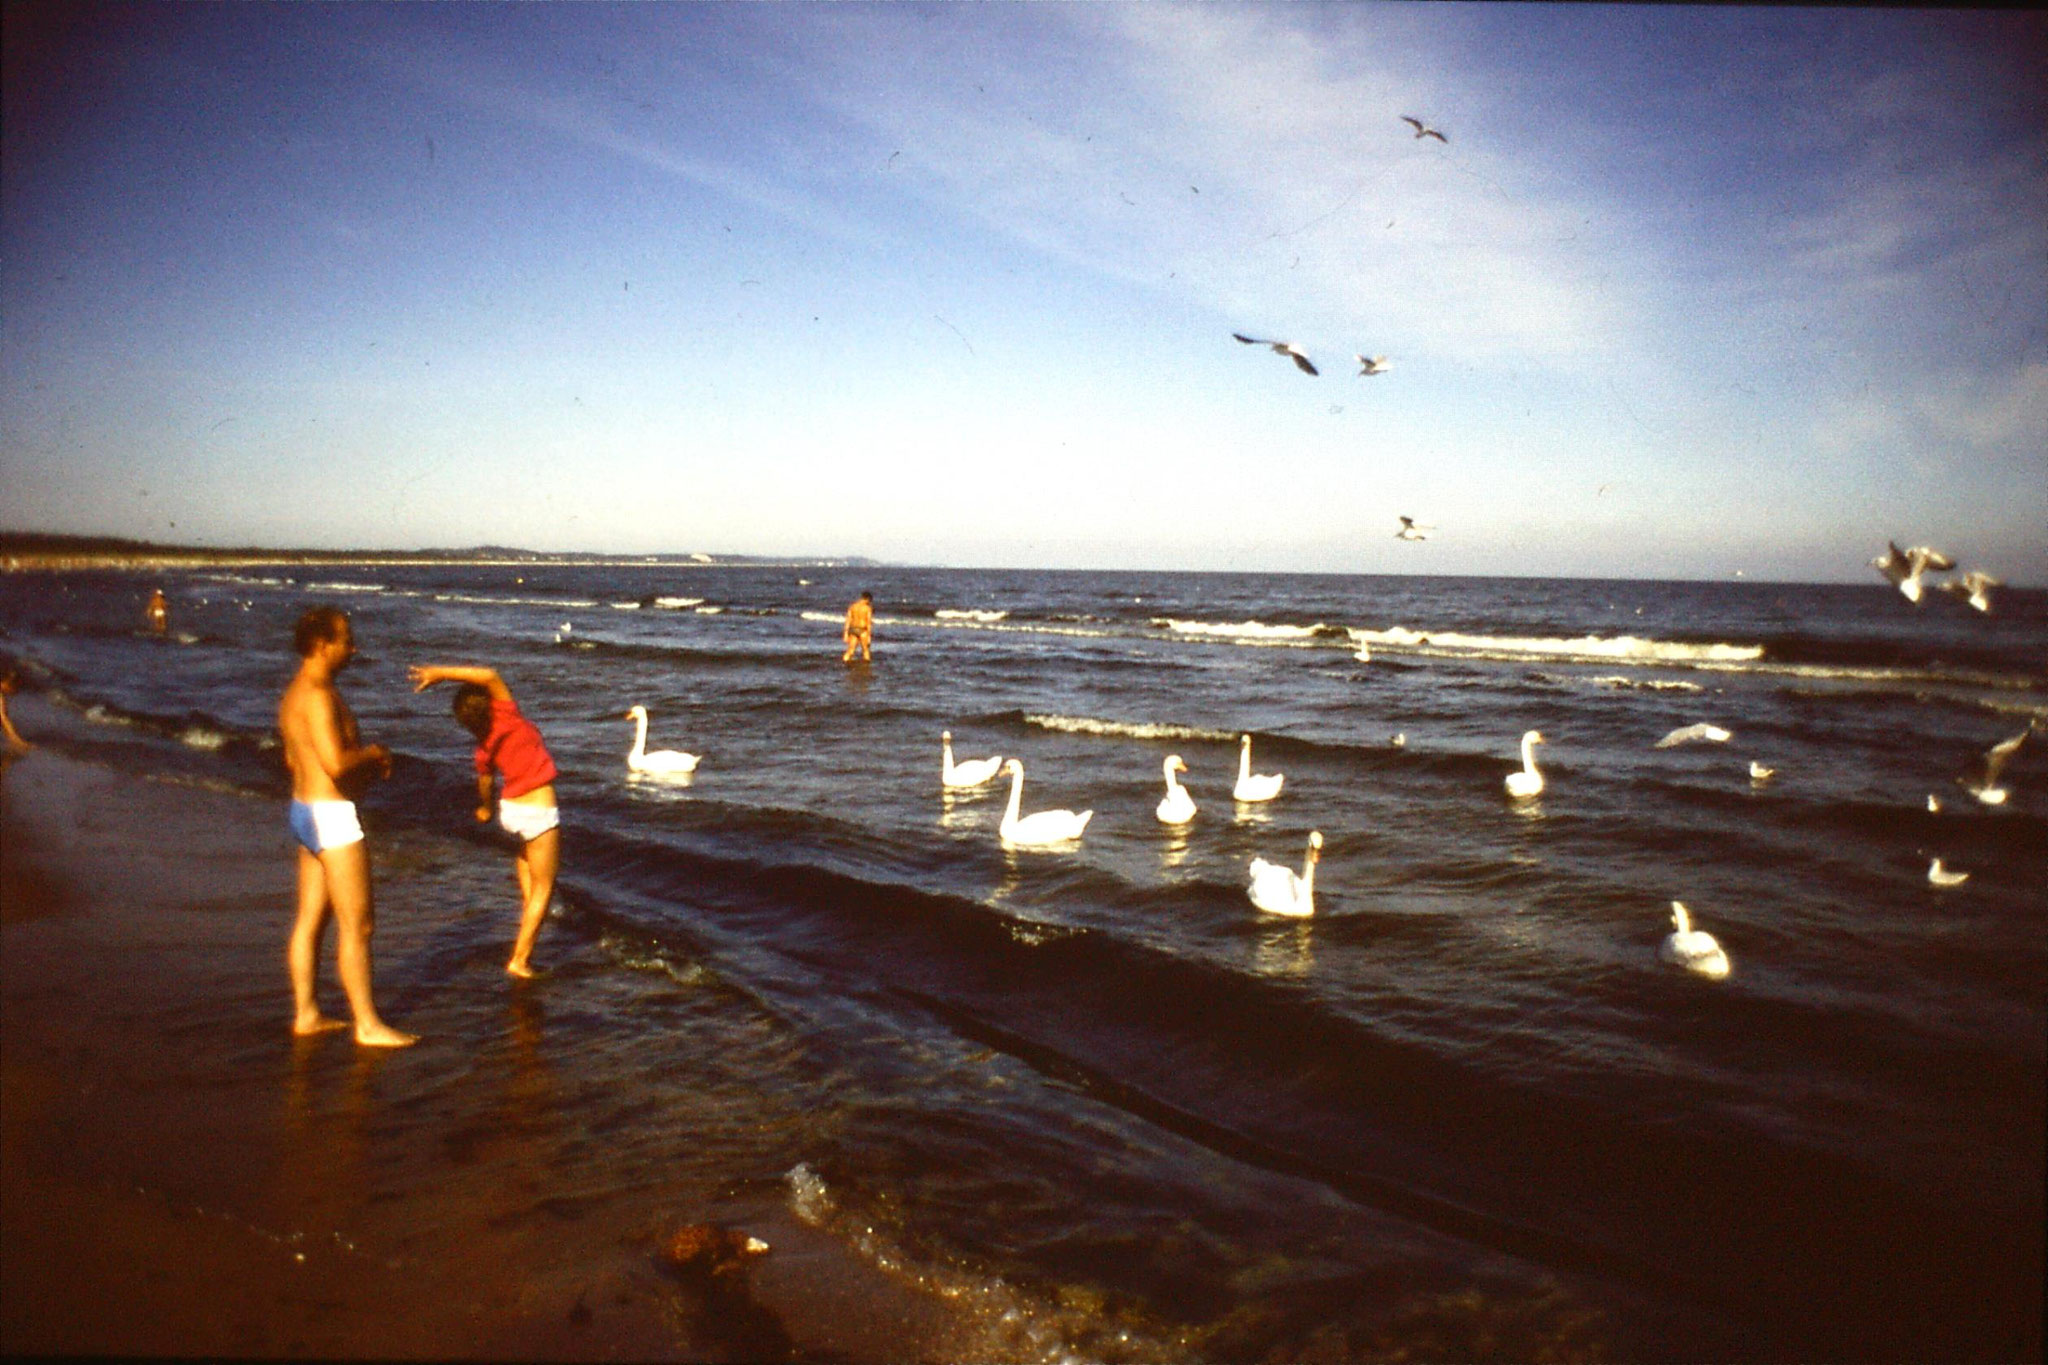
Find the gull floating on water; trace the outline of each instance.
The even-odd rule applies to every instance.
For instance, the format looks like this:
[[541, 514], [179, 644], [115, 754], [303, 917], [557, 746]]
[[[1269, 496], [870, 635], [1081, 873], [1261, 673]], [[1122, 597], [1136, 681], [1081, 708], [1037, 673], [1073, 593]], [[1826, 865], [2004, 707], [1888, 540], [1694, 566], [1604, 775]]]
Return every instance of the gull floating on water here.
[[1945, 554], [1928, 546], [1916, 546], [1902, 551], [1894, 542], [1888, 542], [1887, 553], [1870, 561], [1872, 566], [1898, 587], [1900, 592], [1911, 602], [1920, 603], [1923, 594], [1922, 575], [1928, 570], [1945, 571], [1954, 567], [1954, 561]]
[[1247, 345], [1264, 345], [1277, 353], [1290, 357], [1299, 368], [1309, 375], [1318, 375], [1319, 371], [1299, 349], [1292, 342], [1257, 339], [1234, 333], [1233, 338]]
[[1990, 608], [1989, 590], [2002, 582], [1983, 570], [1965, 571], [1958, 579], [1940, 582], [1936, 586], [1941, 590], [1966, 599], [1968, 605], [1980, 612], [1988, 612]]
[[1749, 774], [1752, 781], [1756, 783], [1762, 783], [1767, 781], [1775, 775], [1776, 769], [1767, 767], [1755, 760], [1751, 760], [1749, 766]]
[[1967, 872], [1953, 871], [1945, 868], [1940, 857], [1934, 857], [1930, 865], [1927, 875], [1928, 881], [1938, 887], [1952, 887], [1964, 883], [1971, 875]]
[[1705, 723], [1701, 723], [1673, 730], [1657, 742], [1654, 747], [1659, 749], [1673, 747], [1697, 740], [1716, 742], [1724, 742], [1732, 738], [1732, 733], [1724, 728]]
[[1358, 373], [1362, 376], [1378, 375], [1385, 372], [1390, 367], [1386, 355], [1381, 355], [1368, 358], [1361, 353], [1355, 356], [1361, 367]]
[[1447, 144], [1447, 138], [1440, 132], [1426, 126], [1422, 121], [1411, 116], [1400, 116], [1402, 120], [1416, 129], [1415, 136], [1418, 139], [1426, 137], [1432, 137]]
[[1427, 540], [1427, 531], [1435, 529], [1433, 524], [1418, 523], [1410, 517], [1403, 515], [1398, 517], [1402, 527], [1395, 534], [1396, 538], [1413, 541]]
[[1675, 900], [1671, 904], [1675, 932], [1666, 938], [1660, 949], [1660, 956], [1665, 961], [1712, 979], [1722, 979], [1730, 974], [1731, 964], [1725, 952], [1711, 934], [1691, 928], [1688, 911], [1683, 903]]
[[1927, 797], [1927, 809], [1929, 813], [1938, 813], [1942, 808], [1941, 804], [1936, 795], [1930, 793]]
[[1986, 752], [1982, 779], [1978, 782], [1964, 781], [1964, 787], [1984, 805], [2001, 805], [2008, 799], [2009, 789], [1999, 786], [1998, 782], [2003, 769], [2021, 745], [2034, 730], [2035, 725], [2031, 722], [2027, 729], [1993, 746]]

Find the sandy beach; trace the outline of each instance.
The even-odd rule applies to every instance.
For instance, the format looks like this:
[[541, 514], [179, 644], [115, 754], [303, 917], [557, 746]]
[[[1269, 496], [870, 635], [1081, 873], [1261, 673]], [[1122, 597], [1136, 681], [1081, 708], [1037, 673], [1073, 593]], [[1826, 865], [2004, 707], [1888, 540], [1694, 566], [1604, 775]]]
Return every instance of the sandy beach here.
[[[445, 926], [426, 908], [448, 889], [415, 850], [379, 855], [378, 989], [383, 1010], [425, 1038], [403, 1055], [358, 1049], [346, 1033], [296, 1041], [288, 1034], [282, 954], [291, 878], [275, 810], [248, 795], [118, 773], [43, 746], [5, 766], [3, 814], [4, 1196], [0, 1210], [0, 1349], [9, 1354], [544, 1359], [913, 1359], [947, 1354], [931, 1299], [858, 1262], [789, 1213], [782, 1190], [742, 1160], [712, 1181], [702, 1160], [669, 1162], [654, 1152], [634, 1169], [688, 1171], [676, 1180], [622, 1180], [612, 1159], [601, 1190], [579, 1177], [574, 1152], [604, 1136], [577, 1131], [576, 1089], [549, 1015], [568, 1006], [543, 991], [518, 992], [484, 960], [448, 966]], [[713, 1298], [667, 1271], [656, 1251], [671, 1230], [696, 1221], [732, 1225], [771, 1242], [744, 1295]], [[16, 714], [31, 733], [63, 722], [32, 700]], [[339, 1014], [329, 935], [322, 1004]], [[472, 1005], [497, 1022], [482, 1034], [456, 1021]], [[688, 1072], [695, 1052], [686, 1036], [664, 1067]], [[490, 993], [446, 1015], [432, 997]], [[671, 1077], [715, 1095], [730, 1077]], [[689, 1144], [692, 1114], [679, 1113], [674, 1141]]]

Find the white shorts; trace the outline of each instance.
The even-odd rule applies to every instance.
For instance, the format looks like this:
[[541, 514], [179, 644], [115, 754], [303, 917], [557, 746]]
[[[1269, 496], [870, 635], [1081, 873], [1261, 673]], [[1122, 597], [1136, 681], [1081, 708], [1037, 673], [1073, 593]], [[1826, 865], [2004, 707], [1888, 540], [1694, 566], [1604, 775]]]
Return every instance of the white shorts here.
[[501, 801], [498, 806], [500, 827], [523, 841], [529, 841], [560, 825], [558, 806]]
[[364, 836], [354, 803], [346, 800], [318, 800], [310, 802], [295, 800], [290, 803], [288, 820], [292, 833], [301, 845], [314, 854], [360, 842]]

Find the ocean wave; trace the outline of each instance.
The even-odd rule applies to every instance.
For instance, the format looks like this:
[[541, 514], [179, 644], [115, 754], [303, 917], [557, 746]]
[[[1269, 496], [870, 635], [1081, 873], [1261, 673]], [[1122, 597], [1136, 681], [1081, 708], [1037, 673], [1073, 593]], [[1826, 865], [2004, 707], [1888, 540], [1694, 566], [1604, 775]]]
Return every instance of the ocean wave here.
[[358, 583], [343, 581], [332, 581], [328, 582], [310, 582], [304, 585], [306, 591], [313, 592], [356, 593], [380, 593], [387, 590], [387, 585], [372, 583]]
[[1538, 659], [1598, 661], [1626, 660], [1639, 663], [1693, 665], [1752, 663], [1761, 660], [1766, 652], [1761, 644], [1669, 641], [1631, 636], [1579, 636], [1573, 637], [1495, 636], [1450, 632], [1420, 631], [1394, 626], [1381, 630], [1350, 627], [1346, 634], [1359, 647], [1445, 656], [1511, 660]]
[[643, 606], [642, 602], [636, 600], [632, 601], [614, 601], [609, 604], [614, 610], [640, 610]]
[[1589, 679], [1594, 684], [1608, 687], [1653, 690], [1700, 691], [1704, 690], [1701, 684], [1684, 680], [1631, 678], [1624, 675], [1604, 675]]
[[694, 608], [695, 614], [704, 614], [709, 615], [722, 614], [726, 608], [714, 605], [699, 605]]
[[934, 614], [936, 618], [942, 620], [963, 620], [981, 623], [993, 623], [1002, 621], [1009, 616], [1008, 610], [987, 610], [940, 608]]
[[1170, 723], [1128, 722], [1048, 714], [1025, 714], [1022, 719], [1028, 724], [1060, 732], [1144, 739], [1181, 739], [1232, 742], [1239, 738], [1235, 732], [1212, 730]]
[[572, 609], [593, 609], [601, 604], [595, 599], [567, 599], [516, 597], [454, 593], [437, 593], [432, 595], [434, 601], [481, 605], [509, 605], [542, 606]]
[[1262, 643], [1294, 643], [1320, 638], [1341, 638], [1341, 630], [1321, 623], [1310, 625], [1273, 624], [1252, 620], [1236, 623], [1220, 623], [1160, 617], [1151, 619], [1150, 625], [1179, 634]]

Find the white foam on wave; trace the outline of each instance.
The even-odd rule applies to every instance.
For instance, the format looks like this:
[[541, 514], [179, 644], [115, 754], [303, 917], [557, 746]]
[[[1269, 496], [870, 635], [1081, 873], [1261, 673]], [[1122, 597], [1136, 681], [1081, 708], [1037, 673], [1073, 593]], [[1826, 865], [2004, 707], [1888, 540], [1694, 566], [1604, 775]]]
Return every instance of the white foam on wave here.
[[387, 585], [370, 583], [358, 583], [343, 581], [310, 582], [305, 585], [306, 590], [312, 592], [355, 593], [380, 593], [387, 590]]
[[1624, 675], [1605, 675], [1590, 679], [1594, 684], [1617, 688], [1653, 690], [1704, 691], [1702, 684], [1682, 680], [1630, 678]]
[[561, 599], [491, 596], [455, 593], [436, 593], [433, 601], [483, 605], [543, 606], [555, 608], [588, 609], [597, 608], [601, 604], [593, 599]]
[[1167, 723], [1127, 722], [1049, 714], [1026, 714], [1024, 720], [1029, 724], [1060, 732], [1143, 739], [1181, 739], [1229, 742], [1238, 739], [1235, 733]]
[[190, 747], [204, 751], [217, 751], [228, 742], [228, 736], [222, 733], [207, 727], [195, 725], [182, 730], [178, 736], [180, 742]]
[[668, 596], [658, 596], [653, 599], [653, 605], [658, 608], [673, 610], [679, 610], [698, 606], [705, 600], [700, 597]]
[[699, 605], [694, 608], [695, 614], [702, 614], [711, 615], [722, 614], [725, 609], [723, 607], [714, 605]]
[[1207, 622], [1161, 617], [1152, 619], [1151, 624], [1179, 634], [1260, 643], [1293, 643], [1312, 639], [1327, 629], [1322, 623], [1306, 626], [1266, 623], [1252, 620], [1236, 623]]
[[622, 610], [638, 610], [642, 609], [642, 602], [636, 601], [616, 601], [609, 604], [613, 609]]
[[[1110, 630], [1056, 625], [1031, 624], [951, 618], [941, 621], [935, 618], [901, 618], [877, 616], [874, 623], [878, 626], [894, 626], [940, 630], [1046, 635], [1095, 639], [1112, 638], [1118, 633]], [[800, 619], [838, 625], [843, 623], [843, 615], [812, 611], [800, 612]]]
[[1416, 631], [1395, 625], [1379, 631], [1353, 627], [1347, 631], [1353, 642], [1364, 648], [1455, 657], [1605, 661], [1698, 665], [1749, 663], [1763, 658], [1762, 645], [1730, 643], [1687, 643], [1628, 636], [1531, 637], [1478, 635], [1452, 631]]
[[952, 609], [938, 609], [935, 613], [936, 618], [943, 620], [962, 620], [985, 624], [999, 622], [1007, 618], [1010, 613], [1006, 610]]

